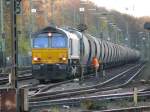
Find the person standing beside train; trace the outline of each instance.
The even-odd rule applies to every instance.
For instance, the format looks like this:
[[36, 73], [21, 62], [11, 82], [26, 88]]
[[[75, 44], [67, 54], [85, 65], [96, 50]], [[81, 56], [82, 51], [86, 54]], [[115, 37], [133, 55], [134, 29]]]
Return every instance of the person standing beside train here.
[[98, 74], [97, 74], [99, 67], [99, 62], [96, 56], [94, 56], [92, 60], [92, 64], [95, 72], [96, 77], [98, 77]]

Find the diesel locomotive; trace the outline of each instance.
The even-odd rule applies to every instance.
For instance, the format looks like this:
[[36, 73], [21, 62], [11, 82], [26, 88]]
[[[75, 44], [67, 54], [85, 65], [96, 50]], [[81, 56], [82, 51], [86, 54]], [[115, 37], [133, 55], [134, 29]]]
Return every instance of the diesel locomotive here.
[[49, 26], [35, 33], [32, 37], [32, 73], [35, 78], [41, 81], [47, 80], [51, 80], [64, 79], [72, 77], [79, 75], [80, 65], [82, 65], [84, 73], [86, 73], [90, 70], [92, 69], [92, 59], [95, 55], [96, 56], [100, 62], [101, 65], [103, 65], [103, 69], [135, 61], [139, 60], [140, 56], [140, 55], [139, 51], [123, 46], [106, 41], [99, 38], [94, 37], [86, 33], [81, 33], [77, 30], [72, 28], [59, 28]]

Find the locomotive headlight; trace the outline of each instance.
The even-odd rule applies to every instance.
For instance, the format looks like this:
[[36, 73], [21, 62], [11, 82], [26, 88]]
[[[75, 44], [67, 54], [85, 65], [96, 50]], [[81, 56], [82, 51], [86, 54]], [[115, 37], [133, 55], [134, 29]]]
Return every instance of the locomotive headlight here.
[[65, 61], [66, 61], [66, 57], [63, 57], [62, 60]]
[[33, 60], [36, 61], [40, 61], [40, 58], [36, 57], [34, 57]]
[[50, 33], [49, 31], [48, 36], [51, 37], [52, 35], [51, 31]]

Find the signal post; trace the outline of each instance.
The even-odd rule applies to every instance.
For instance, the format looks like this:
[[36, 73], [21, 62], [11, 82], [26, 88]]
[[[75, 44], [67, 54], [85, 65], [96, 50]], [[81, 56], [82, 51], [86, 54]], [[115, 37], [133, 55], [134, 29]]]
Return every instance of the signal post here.
[[16, 112], [27, 112], [28, 110], [27, 105], [24, 105], [28, 103], [26, 99], [27, 99], [27, 92], [26, 92], [27, 90], [22, 89], [18, 88], [17, 79], [18, 81], [17, 77], [17, 73], [18, 61], [18, 42], [17, 27], [17, 15], [21, 13], [21, 0], [12, 0], [10, 1], [11, 11], [11, 36], [12, 40], [11, 47], [12, 45], [11, 50], [12, 50], [11, 55], [11, 62], [12, 60], [11, 69], [11, 75], [10, 77], [11, 85], [10, 85], [12, 89], [14, 89], [16, 92]]

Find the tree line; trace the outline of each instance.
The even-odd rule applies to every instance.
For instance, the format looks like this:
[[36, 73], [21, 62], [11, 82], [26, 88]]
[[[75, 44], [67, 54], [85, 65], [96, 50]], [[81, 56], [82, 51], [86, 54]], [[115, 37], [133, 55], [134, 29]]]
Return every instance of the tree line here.
[[[138, 32], [145, 31], [143, 27], [143, 24], [150, 19], [149, 17], [136, 18], [132, 16], [125, 14], [123, 14], [113, 10], [109, 11], [104, 8], [100, 7], [97, 7], [94, 3], [90, 2], [86, 4], [81, 4], [80, 0], [22, 0], [22, 10], [20, 14], [17, 17], [18, 36], [19, 42], [19, 50], [20, 54], [22, 54], [27, 55], [28, 53], [31, 49], [30, 38], [31, 34], [49, 25], [64, 26], [69, 26], [74, 27], [76, 28], [81, 22], [81, 18], [84, 17], [84, 22], [87, 26], [88, 27], [87, 32], [99, 38], [101, 38], [112, 41], [112, 42], [116, 42], [120, 44], [124, 44], [125, 43], [125, 39], [128, 35], [130, 38], [130, 46], [134, 48], [136, 48], [135, 40], [137, 41], [136, 42], [140, 41], [139, 38]], [[3, 4], [4, 12], [4, 29], [6, 36], [6, 54], [9, 55], [11, 51], [11, 35], [10, 37], [11, 31], [10, 27], [11, 23], [10, 4], [6, 4], [4, 0]], [[84, 14], [78, 10], [81, 6], [85, 8]], [[36, 12], [32, 12], [35, 8]], [[116, 41], [115, 36], [118, 36]]]

